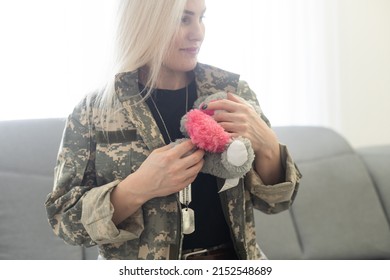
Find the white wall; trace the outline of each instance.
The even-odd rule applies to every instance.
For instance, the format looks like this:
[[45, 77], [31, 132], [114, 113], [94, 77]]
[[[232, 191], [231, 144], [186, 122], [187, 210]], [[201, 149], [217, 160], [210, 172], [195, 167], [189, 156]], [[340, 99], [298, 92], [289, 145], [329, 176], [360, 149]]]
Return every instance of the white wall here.
[[[277, 0], [273, 1], [261, 0], [242, 0], [238, 11], [236, 0], [209, 0], [206, 16], [207, 30], [205, 43], [200, 58], [208, 63], [239, 73], [246, 79], [257, 94], [264, 110], [273, 125], [321, 125], [331, 127], [343, 135], [355, 147], [382, 144], [390, 144], [390, 118], [387, 113], [390, 105], [390, 0]], [[236, 9], [240, 14], [245, 14], [245, 18], [224, 20], [218, 19], [219, 25], [214, 24], [222, 4], [227, 15], [235, 14]], [[231, 34], [238, 34], [232, 40]]]
[[[241, 73], [258, 95], [264, 110], [273, 125], [324, 125], [332, 127], [345, 136], [354, 147], [378, 144], [390, 144], [390, 119], [387, 108], [390, 104], [390, 0], [207, 0], [208, 8], [206, 15], [207, 30], [205, 43], [201, 53], [202, 62], [213, 64], [234, 72]], [[2, 40], [0, 47], [0, 72], [1, 86], [0, 119], [48, 117], [66, 116], [82, 96], [93, 88], [100, 75], [97, 70], [102, 68], [100, 62], [105, 51], [103, 36], [107, 26], [106, 11], [111, 7], [108, 0], [64, 0], [60, 1], [42, 0], [21, 0], [17, 1], [0, 1], [0, 32]], [[90, 12], [90, 6], [94, 6], [94, 13]], [[325, 29], [326, 38], [322, 37]], [[20, 9], [21, 1], [24, 9]]]
[[390, 0], [340, 0], [338, 20], [339, 26], [340, 84], [341, 99], [339, 106], [341, 117], [338, 129], [355, 147], [379, 144], [390, 144], [390, 25]]

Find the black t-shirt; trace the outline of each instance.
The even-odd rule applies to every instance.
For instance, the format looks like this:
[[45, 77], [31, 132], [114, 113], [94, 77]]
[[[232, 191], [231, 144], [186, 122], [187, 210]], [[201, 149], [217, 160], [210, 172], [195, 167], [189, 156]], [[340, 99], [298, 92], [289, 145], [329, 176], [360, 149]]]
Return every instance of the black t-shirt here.
[[[225, 219], [222, 209], [217, 188], [216, 177], [203, 173], [199, 173], [192, 185], [192, 200], [189, 207], [193, 209], [195, 214], [195, 230], [192, 234], [184, 235], [183, 245], [183, 249], [202, 248], [206, 248], [227, 243], [231, 243], [230, 231]], [[180, 120], [186, 112], [186, 108], [192, 109], [194, 102], [197, 98], [195, 80], [188, 85], [188, 104], [186, 107], [186, 88], [175, 90], [157, 90], [153, 92], [152, 97], [163, 119], [162, 121], [150, 97], [146, 101], [153, 115], [164, 138], [166, 144], [170, 142], [163, 123], [164, 122], [170, 137], [173, 141], [184, 137], [180, 130]], [[142, 91], [143, 86], [139, 85]]]

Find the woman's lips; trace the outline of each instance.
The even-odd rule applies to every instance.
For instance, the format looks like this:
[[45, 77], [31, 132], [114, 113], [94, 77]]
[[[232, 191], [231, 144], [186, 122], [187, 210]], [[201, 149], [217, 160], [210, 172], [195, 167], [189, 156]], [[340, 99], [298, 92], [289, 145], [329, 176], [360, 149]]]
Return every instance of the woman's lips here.
[[197, 47], [190, 47], [188, 48], [182, 48], [181, 51], [183, 51], [189, 54], [193, 54], [194, 55], [198, 53], [199, 52], [199, 48]]

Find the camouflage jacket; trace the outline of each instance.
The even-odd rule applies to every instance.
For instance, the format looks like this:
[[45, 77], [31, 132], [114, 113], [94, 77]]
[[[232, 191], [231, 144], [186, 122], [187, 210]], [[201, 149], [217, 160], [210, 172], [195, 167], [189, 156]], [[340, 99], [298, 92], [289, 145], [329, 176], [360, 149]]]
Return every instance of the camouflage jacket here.
[[[164, 145], [164, 140], [152, 115], [145, 102], [140, 102], [138, 83], [138, 71], [117, 74], [115, 82], [117, 97], [123, 106], [110, 121], [109, 130], [103, 133], [99, 109], [94, 102], [96, 95], [87, 97], [77, 105], [67, 121], [57, 160], [53, 190], [48, 196], [45, 204], [49, 222], [55, 233], [67, 243], [74, 245], [91, 246], [98, 245], [100, 255], [107, 259], [180, 259], [182, 239], [180, 205], [177, 194], [151, 199], [119, 225], [115, 226], [111, 219], [114, 210], [110, 200], [110, 193], [117, 184], [132, 172], [135, 172], [151, 151]], [[280, 145], [285, 171], [285, 182], [271, 186], [263, 184], [259, 176], [252, 170], [240, 181], [238, 186], [221, 193], [220, 197], [227, 222], [230, 228], [236, 251], [241, 259], [259, 259], [264, 257], [256, 241], [255, 229], [253, 212], [255, 208], [267, 213], [276, 213], [289, 208], [295, 196], [299, 183], [300, 175], [285, 146]], [[250, 101], [257, 102], [256, 96], [245, 82], [239, 80], [239, 76], [204, 64], [198, 64], [194, 71], [198, 96], [209, 94], [222, 90], [229, 90]], [[220, 188], [223, 182], [219, 180]], [[262, 115], [263, 120], [268, 120]]]

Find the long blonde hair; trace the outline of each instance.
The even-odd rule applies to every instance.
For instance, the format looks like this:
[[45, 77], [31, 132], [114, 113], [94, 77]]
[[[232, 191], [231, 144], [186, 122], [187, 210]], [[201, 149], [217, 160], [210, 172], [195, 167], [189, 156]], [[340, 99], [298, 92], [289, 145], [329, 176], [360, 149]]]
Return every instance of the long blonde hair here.
[[[143, 66], [148, 65], [148, 76], [145, 82], [145, 86], [151, 90], [155, 87], [157, 79], [164, 57], [168, 50], [172, 40], [180, 26], [180, 22], [185, 6], [187, 0], [119, 0], [117, 10], [113, 51], [112, 70], [109, 78], [98, 101], [98, 105], [102, 113], [100, 118], [109, 118], [117, 110], [121, 108], [118, 100], [115, 95], [115, 74], [123, 72], [134, 71]], [[108, 123], [107, 119], [103, 123]]]

